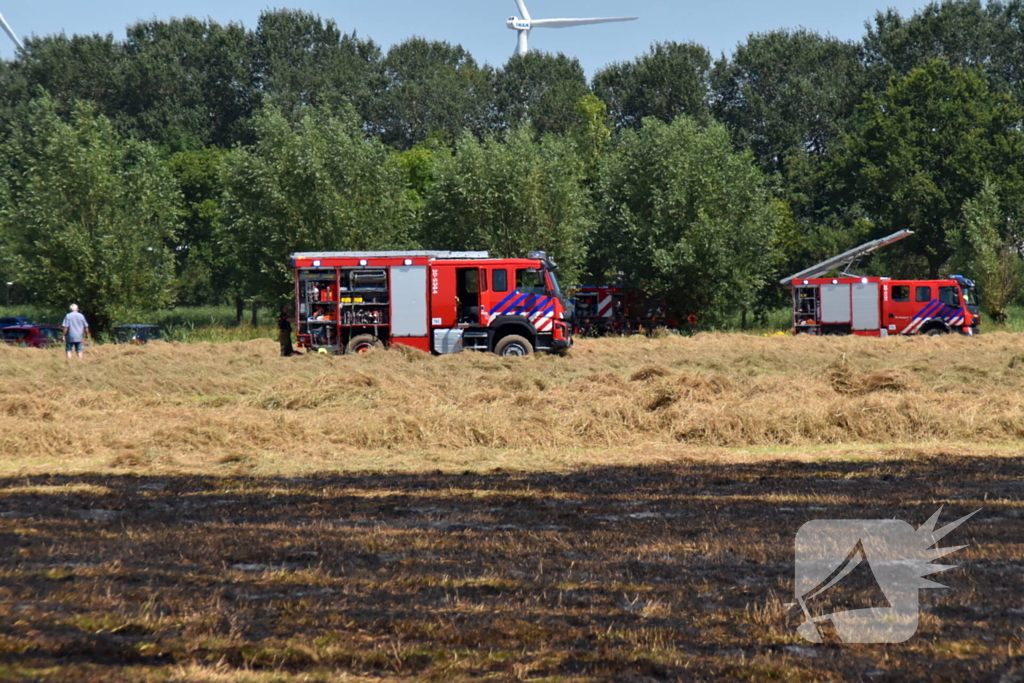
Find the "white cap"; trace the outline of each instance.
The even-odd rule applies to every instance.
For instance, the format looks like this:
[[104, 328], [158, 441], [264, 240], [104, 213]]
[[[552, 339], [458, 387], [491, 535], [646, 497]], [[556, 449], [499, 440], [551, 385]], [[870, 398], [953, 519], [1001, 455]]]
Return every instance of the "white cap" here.
[[70, 306], [70, 310], [73, 311], [77, 311], [79, 307], [78, 306], [77, 304], [73, 303]]

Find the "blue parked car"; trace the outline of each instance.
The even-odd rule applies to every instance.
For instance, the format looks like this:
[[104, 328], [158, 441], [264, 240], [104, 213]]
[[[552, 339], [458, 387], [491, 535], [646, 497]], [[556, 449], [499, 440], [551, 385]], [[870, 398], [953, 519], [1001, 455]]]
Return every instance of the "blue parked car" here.
[[14, 317], [4, 317], [0, 318], [0, 329], [12, 326], [28, 325], [31, 326], [36, 324], [26, 316], [16, 316]]

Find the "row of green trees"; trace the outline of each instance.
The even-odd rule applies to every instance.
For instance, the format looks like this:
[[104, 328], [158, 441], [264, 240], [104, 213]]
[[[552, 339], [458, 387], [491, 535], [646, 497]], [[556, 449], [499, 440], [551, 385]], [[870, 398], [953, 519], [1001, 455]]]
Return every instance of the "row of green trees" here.
[[892, 12], [877, 15], [860, 43], [842, 42], [802, 30], [753, 35], [730, 56], [714, 61], [703, 46], [663, 42], [631, 62], [609, 65], [587, 83], [576, 60], [539, 53], [513, 58], [499, 70], [479, 65], [460, 47], [414, 38], [387, 51], [301, 11], [265, 12], [255, 31], [193, 20], [142, 23], [129, 29], [127, 38], [54, 36], [30, 40], [16, 59], [0, 65], [0, 270], [43, 303], [85, 302], [101, 326], [144, 309], [182, 303], [277, 301], [289, 291], [288, 253], [304, 249], [484, 248], [502, 256], [544, 248], [559, 260], [569, 283], [623, 276], [663, 294], [679, 313], [697, 312], [710, 323], [738, 311], [755, 315], [782, 301], [775, 279], [872, 237], [910, 227], [916, 236], [890, 248], [872, 266], [893, 276], [937, 276], [954, 269], [980, 279], [989, 312], [997, 317], [1020, 295], [1024, 162], [1021, 3], [944, 2], [906, 19]]

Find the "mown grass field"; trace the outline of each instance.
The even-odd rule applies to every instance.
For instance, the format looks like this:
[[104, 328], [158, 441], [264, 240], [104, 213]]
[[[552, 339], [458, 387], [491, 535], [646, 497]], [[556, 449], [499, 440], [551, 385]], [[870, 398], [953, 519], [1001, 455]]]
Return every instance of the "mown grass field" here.
[[[887, 339], [760, 337], [741, 335], [583, 340], [565, 357], [506, 359], [472, 353], [440, 358], [399, 349], [356, 357], [279, 357], [272, 341], [89, 347], [84, 363], [67, 363], [59, 352], [0, 347], [0, 540], [0, 680], [550, 680], [1011, 681], [1024, 676], [1024, 484], [1024, 345], [1016, 334], [996, 333], [976, 338]], [[968, 546], [948, 559], [961, 565], [936, 577], [951, 588], [923, 591], [919, 634], [902, 645], [809, 645], [798, 637], [799, 611], [793, 610], [793, 538], [804, 521], [822, 518], [900, 518], [919, 526], [941, 505], [943, 523], [979, 508], [983, 510], [942, 544]]]

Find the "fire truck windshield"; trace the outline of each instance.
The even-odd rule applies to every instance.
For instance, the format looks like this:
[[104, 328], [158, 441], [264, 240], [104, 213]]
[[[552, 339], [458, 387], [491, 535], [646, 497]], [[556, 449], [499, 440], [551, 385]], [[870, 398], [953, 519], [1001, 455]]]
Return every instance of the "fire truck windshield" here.
[[516, 289], [524, 293], [543, 295], [547, 294], [547, 288], [540, 270], [532, 268], [528, 269], [518, 269], [516, 272]]
[[979, 310], [979, 296], [976, 288], [962, 283], [962, 292], [965, 305], [970, 312], [977, 314]]
[[548, 269], [547, 276], [551, 284], [551, 290], [553, 291], [554, 295], [561, 303], [563, 308], [569, 317], [573, 317], [575, 313], [574, 309], [575, 305], [574, 301], [568, 300], [564, 297], [555, 273]]
[[553, 272], [548, 271], [548, 278], [550, 279], [551, 287], [555, 297], [559, 299], [559, 300], [563, 300], [563, 295], [558, 282], [557, 278]]

